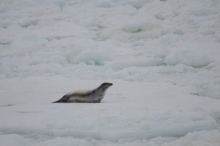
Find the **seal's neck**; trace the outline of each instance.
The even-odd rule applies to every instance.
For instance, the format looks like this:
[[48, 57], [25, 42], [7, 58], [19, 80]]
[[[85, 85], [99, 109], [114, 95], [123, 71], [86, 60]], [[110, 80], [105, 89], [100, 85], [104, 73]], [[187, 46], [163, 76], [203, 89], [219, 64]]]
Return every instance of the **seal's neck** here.
[[106, 91], [107, 91], [108, 87], [104, 86], [103, 87], [102, 85], [97, 88], [97, 89], [99, 96], [104, 96]]

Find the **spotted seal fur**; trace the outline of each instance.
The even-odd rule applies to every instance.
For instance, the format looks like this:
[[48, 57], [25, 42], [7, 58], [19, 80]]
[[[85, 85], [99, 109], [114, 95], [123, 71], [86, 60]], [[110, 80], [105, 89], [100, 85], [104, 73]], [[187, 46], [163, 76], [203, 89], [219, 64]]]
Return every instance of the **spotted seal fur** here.
[[94, 89], [90, 90], [78, 90], [71, 92], [68, 93], [63, 96], [60, 100], [53, 102], [54, 103], [69, 103], [73, 102], [86, 103], [101, 103], [99, 102], [103, 99], [106, 92], [109, 87], [113, 85], [112, 83], [104, 83], [102, 84], [98, 87]]

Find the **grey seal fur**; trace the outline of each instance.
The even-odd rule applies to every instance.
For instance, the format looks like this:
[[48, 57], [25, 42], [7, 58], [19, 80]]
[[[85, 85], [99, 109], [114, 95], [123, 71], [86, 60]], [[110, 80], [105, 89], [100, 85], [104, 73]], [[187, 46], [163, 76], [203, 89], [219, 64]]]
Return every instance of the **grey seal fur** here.
[[98, 87], [94, 89], [90, 90], [78, 90], [71, 92], [68, 93], [63, 96], [60, 100], [53, 102], [54, 103], [68, 103], [72, 102], [87, 103], [101, 103], [99, 102], [103, 99], [106, 92], [109, 87], [113, 85], [112, 83], [104, 83], [102, 84]]

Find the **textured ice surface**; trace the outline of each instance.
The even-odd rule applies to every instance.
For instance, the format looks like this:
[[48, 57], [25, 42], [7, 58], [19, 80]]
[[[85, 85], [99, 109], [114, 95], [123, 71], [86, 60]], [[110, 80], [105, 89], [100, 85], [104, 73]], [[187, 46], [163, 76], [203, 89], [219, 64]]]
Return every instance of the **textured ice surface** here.
[[[1, 0], [0, 5], [0, 119], [0, 145], [71, 145], [150, 145], [154, 146], [209, 145], [218, 146], [220, 137], [219, 129], [220, 117], [219, 113], [220, 85], [220, 14], [220, 0], [168, 0], [164, 1], [156, 0], [58, 0]], [[63, 96], [67, 92], [78, 89], [88, 89], [96, 87], [104, 81], [110, 81], [115, 84], [107, 93], [102, 104], [77, 104], [57, 105], [49, 104]]]
[[0, 29], [1, 33], [0, 38], [0, 77], [5, 78], [39, 76], [54, 76], [59, 75], [71, 78], [79, 79], [122, 79], [128, 81], [162, 81], [170, 82], [194, 88], [193, 94], [215, 98], [220, 98], [220, 91], [219, 78], [220, 68], [219, 64], [220, 32], [219, 26], [220, 22], [220, 4], [218, 0], [211, 1], [207, 0], [187, 0], [183, 1], [179, 0], [174, 0], [162, 1], [156, 0], [124, 1], [118, 0], [74, 1], [64, 0], [56, 1], [48, 0], [44, 1], [26, 0], [19, 1], [2, 1], [0, 7]]
[[0, 140], [1, 144], [0, 145], [3, 146], [28, 146], [32, 145], [28, 142], [28, 140], [21, 136], [17, 134], [9, 134], [5, 135], [0, 135]]

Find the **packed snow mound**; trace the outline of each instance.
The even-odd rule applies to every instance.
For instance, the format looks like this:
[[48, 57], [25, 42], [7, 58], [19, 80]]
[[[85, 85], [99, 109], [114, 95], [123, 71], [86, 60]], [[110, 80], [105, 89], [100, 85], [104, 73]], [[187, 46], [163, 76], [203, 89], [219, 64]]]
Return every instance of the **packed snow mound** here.
[[130, 58], [119, 59], [119, 60], [112, 62], [114, 63], [109, 63], [108, 67], [109, 67], [115, 70], [119, 70], [130, 67], [134, 66], [137, 67], [141, 67], [156, 66], [164, 65], [164, 61], [160, 58], [148, 58], [137, 57], [137, 58], [128, 59]]
[[9, 134], [5, 135], [0, 135], [0, 139], [1, 143], [0, 145], [3, 146], [30, 146], [33, 144], [30, 144], [28, 140], [20, 135], [16, 134]]
[[[7, 132], [19, 134], [37, 133], [48, 135], [54, 135], [61, 137], [72, 136], [85, 139], [89, 139], [117, 141], [121, 139], [130, 138], [132, 137], [136, 139], [149, 139], [157, 137], [170, 137], [183, 136], [190, 132], [207, 130], [208, 131], [215, 129], [219, 126], [218, 125], [214, 118], [206, 114], [202, 111], [193, 109], [188, 111], [180, 109], [173, 112], [172, 111], [150, 110], [150, 111], [146, 108], [134, 108], [129, 110], [124, 108], [117, 107], [121, 112], [113, 112], [109, 109], [102, 107], [107, 105], [93, 107], [93, 112], [88, 112], [92, 109], [87, 109], [83, 108], [78, 110], [78, 106], [66, 105], [61, 105], [55, 110], [47, 110], [48, 106], [52, 108], [49, 104], [46, 106], [41, 106], [42, 111], [39, 111], [37, 106], [31, 107], [27, 107], [28, 109], [21, 108], [11, 113], [12, 118], [8, 117], [2, 120], [0, 128], [2, 133], [7, 133]], [[48, 114], [48, 118], [43, 118], [45, 110]], [[89, 122], [85, 122], [85, 118], [89, 118]], [[97, 110], [97, 108], [101, 108], [106, 111]], [[8, 112], [4, 110], [1, 114]], [[31, 115], [35, 115], [35, 117], [30, 118]], [[22, 114], [24, 118], [19, 118]], [[60, 112], [67, 113], [62, 115]], [[99, 118], [95, 117], [98, 113]], [[76, 112], [68, 112], [70, 111], [78, 111]], [[144, 117], [139, 115], [146, 115]]]
[[[201, 44], [190, 44], [192, 45], [187, 44], [183, 46], [182, 46], [179, 48], [175, 48], [175, 50], [171, 51], [171, 53], [167, 55], [165, 59], [165, 63], [168, 65], [172, 65], [183, 64], [197, 68], [202, 67], [204, 67], [210, 64], [211, 62], [211, 61], [208, 56], [207, 51], [208, 49], [212, 50], [211, 46], [207, 46], [205, 43], [206, 47], [205, 47]], [[210, 54], [211, 55], [211, 52]]]
[[90, 44], [88, 45], [79, 46], [74, 46], [70, 51], [66, 53], [66, 57], [68, 62], [73, 64], [77, 64], [84, 63], [88, 65], [101, 66], [105, 65], [106, 63], [107, 62], [112, 61], [114, 58], [114, 53], [115, 52], [111, 51], [111, 46], [105, 46], [102, 44]]
[[142, 0], [138, 1], [132, 0], [127, 1], [119, 0], [72, 1], [66, 0], [55, 1], [51, 0], [40, 1], [30, 0], [22, 0], [20, 1], [2, 1], [0, 7], [0, 16], [1, 20], [0, 25], [0, 77], [4, 78], [44, 76], [64, 76], [69, 78], [82, 79], [121, 79], [129, 81], [160, 81], [171, 82], [180, 85], [192, 87], [193, 94], [215, 98], [220, 98], [219, 82], [220, 64], [220, 33], [219, 24], [220, 2], [217, 0], [212, 1], [206, 0], [169, 0], [165, 1], [155, 0]]

